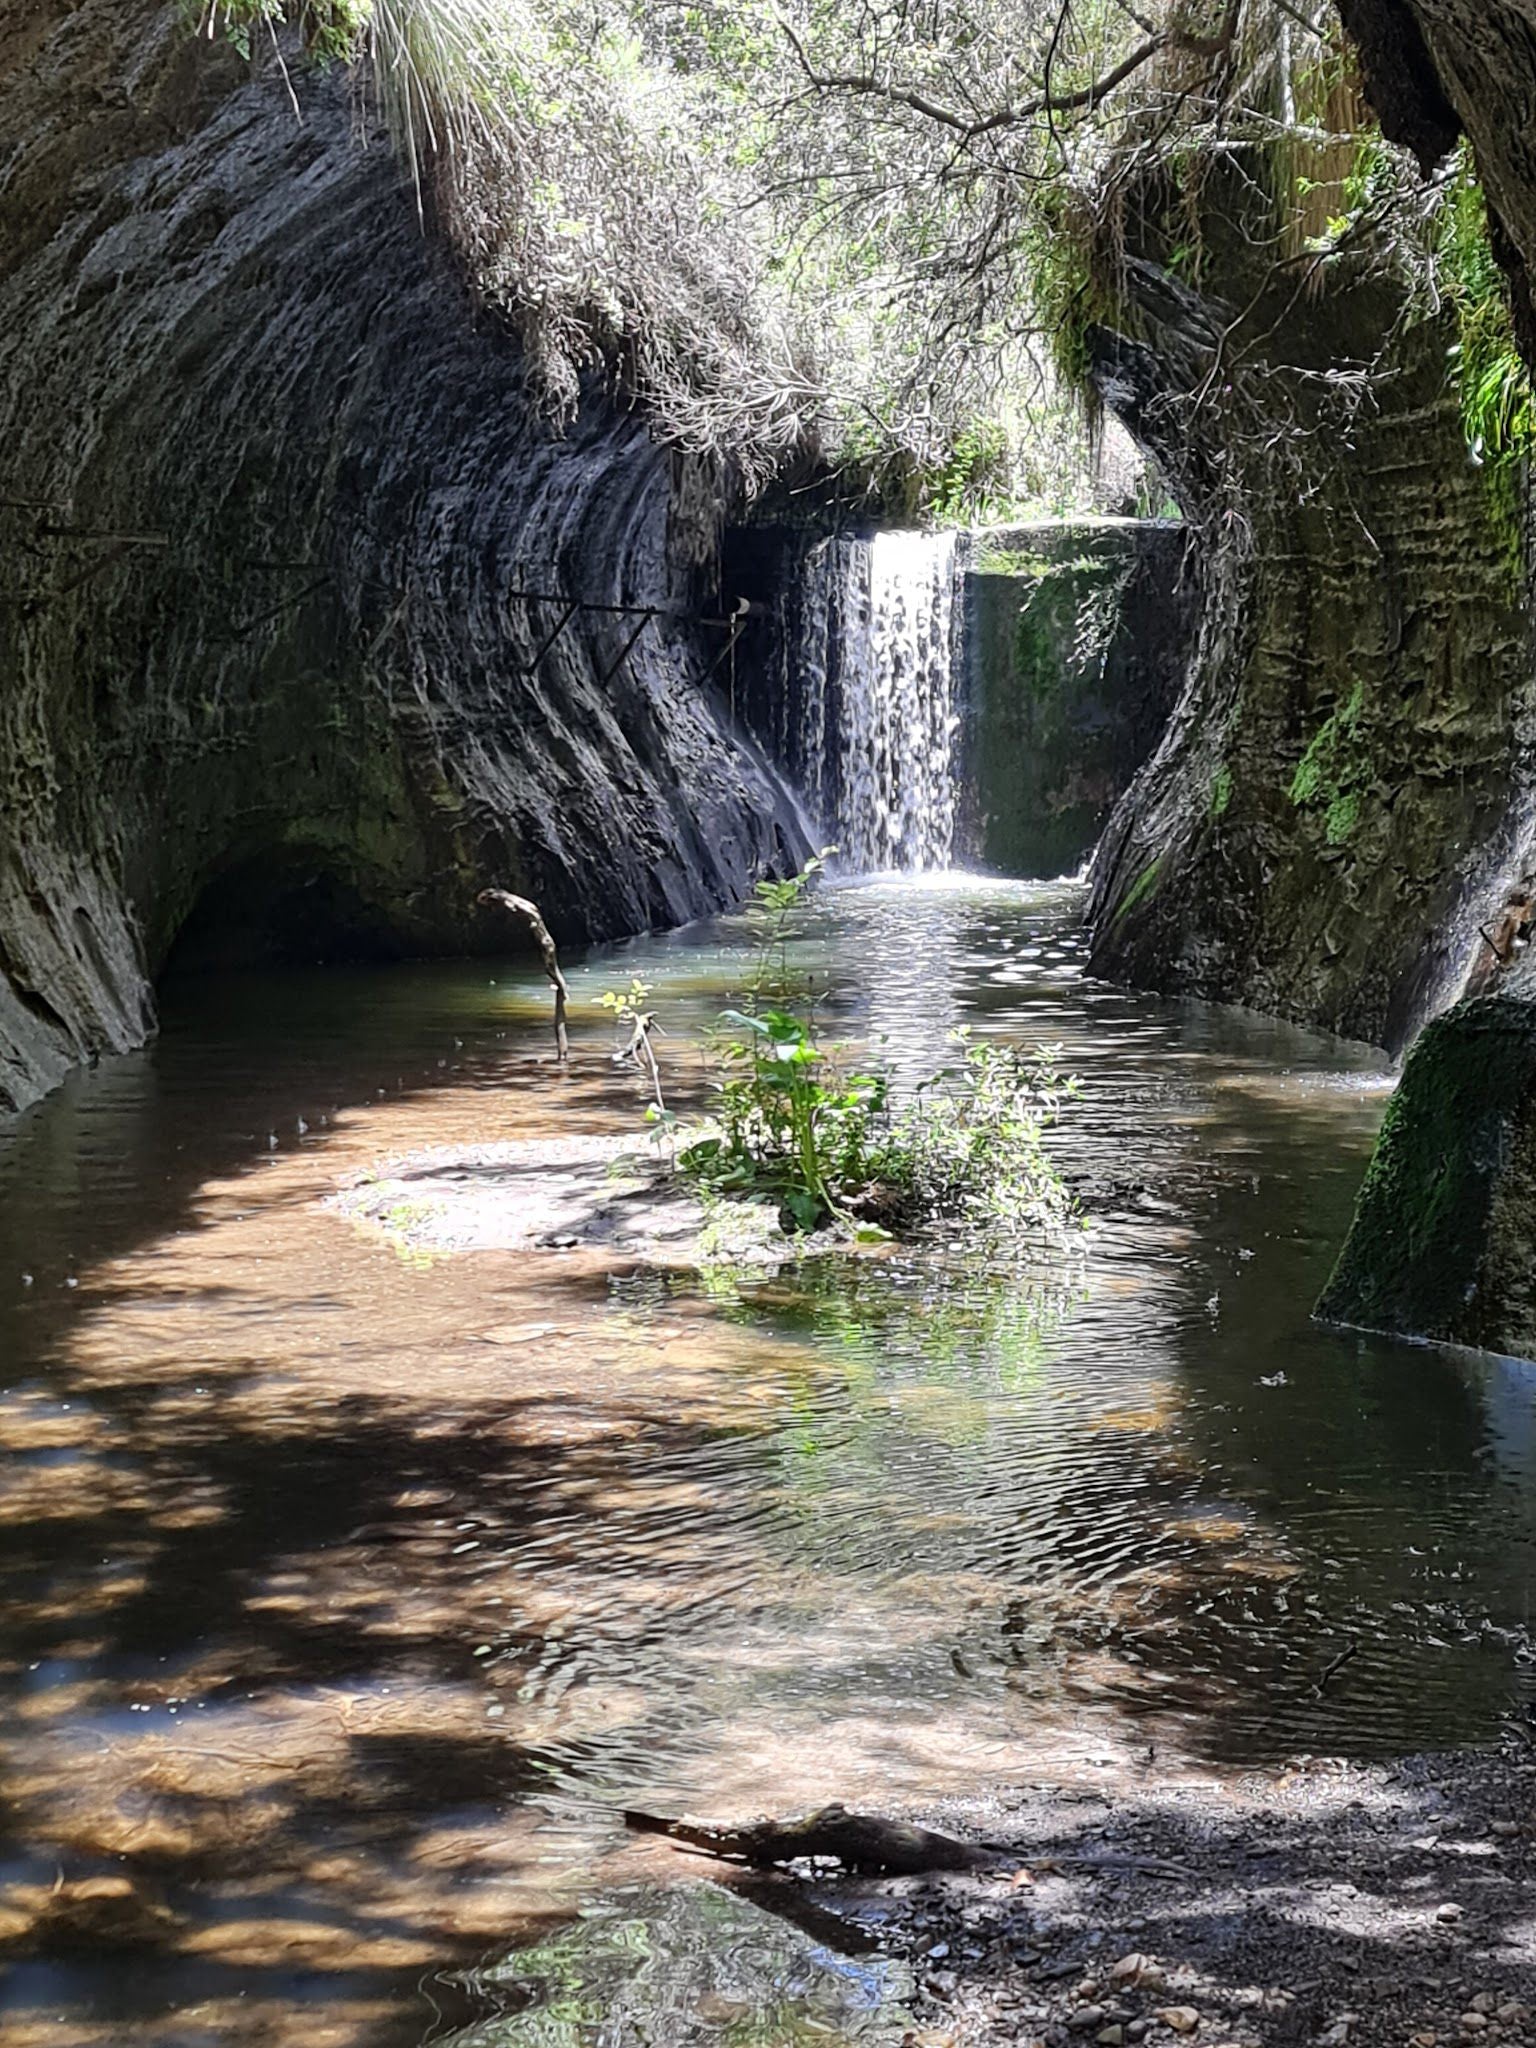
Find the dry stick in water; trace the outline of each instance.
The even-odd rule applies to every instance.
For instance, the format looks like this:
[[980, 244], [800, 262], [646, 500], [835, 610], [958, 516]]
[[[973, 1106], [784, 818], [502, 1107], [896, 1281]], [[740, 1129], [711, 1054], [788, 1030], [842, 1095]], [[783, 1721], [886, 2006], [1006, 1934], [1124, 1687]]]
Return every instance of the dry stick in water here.
[[569, 991], [559, 963], [557, 947], [536, 904], [530, 900], [502, 890], [484, 889], [477, 899], [481, 905], [498, 906], [527, 922], [538, 946], [544, 971], [554, 990], [554, 1024], [558, 1061], [563, 1065], [568, 1061], [567, 1004]]
[[631, 1061], [649, 1078], [657, 1111], [664, 1113], [665, 1108], [657, 1058], [652, 1041], [652, 1032], [661, 1030], [652, 1013], [637, 1013], [634, 1018], [632, 1035], [628, 1044], [613, 1056], [616, 1065]]

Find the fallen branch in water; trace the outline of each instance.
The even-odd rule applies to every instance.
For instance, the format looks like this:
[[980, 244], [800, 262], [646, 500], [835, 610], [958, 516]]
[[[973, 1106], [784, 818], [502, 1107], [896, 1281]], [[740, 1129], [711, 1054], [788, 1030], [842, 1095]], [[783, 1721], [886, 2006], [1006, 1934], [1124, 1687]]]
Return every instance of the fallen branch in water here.
[[[633, 1810], [624, 1812], [624, 1823], [631, 1831], [658, 1834], [708, 1854], [757, 1867], [768, 1867], [800, 1858], [827, 1858], [841, 1862], [851, 1871], [868, 1874], [917, 1874], [934, 1870], [994, 1869], [1021, 1861], [1017, 1844], [965, 1842], [923, 1827], [852, 1812], [835, 1803], [783, 1823], [766, 1819], [735, 1828], [669, 1818]], [[1048, 1874], [1072, 1869], [1123, 1872], [1189, 1881], [1196, 1874], [1186, 1866], [1164, 1860], [1116, 1853], [1078, 1854], [1049, 1852], [1028, 1860], [1029, 1871]]]
[[480, 892], [477, 901], [484, 906], [499, 906], [528, 923], [540, 952], [543, 967], [554, 991], [554, 1025], [558, 1060], [563, 1066], [568, 1060], [567, 1006], [569, 991], [559, 963], [557, 947], [536, 904], [530, 900], [499, 889], [489, 888]]
[[631, 1831], [659, 1834], [714, 1855], [758, 1866], [769, 1866], [799, 1858], [825, 1857], [841, 1862], [851, 1871], [874, 1874], [916, 1874], [931, 1870], [993, 1868], [1001, 1861], [999, 1852], [909, 1824], [853, 1813], [836, 1803], [787, 1822], [764, 1820], [736, 1828], [669, 1819], [638, 1811], [625, 1811], [624, 1822]]
[[1351, 1639], [1343, 1650], [1330, 1661], [1315, 1682], [1313, 1689], [1318, 1698], [1323, 1695], [1331, 1679], [1357, 1654], [1359, 1647], [1358, 1639]]
[[633, 1015], [630, 1041], [614, 1055], [614, 1064], [621, 1064], [630, 1061], [649, 1079], [657, 1112], [664, 1113], [665, 1107], [658, 1063], [652, 1040], [652, 1032], [661, 1030], [652, 1012], [637, 1012]]

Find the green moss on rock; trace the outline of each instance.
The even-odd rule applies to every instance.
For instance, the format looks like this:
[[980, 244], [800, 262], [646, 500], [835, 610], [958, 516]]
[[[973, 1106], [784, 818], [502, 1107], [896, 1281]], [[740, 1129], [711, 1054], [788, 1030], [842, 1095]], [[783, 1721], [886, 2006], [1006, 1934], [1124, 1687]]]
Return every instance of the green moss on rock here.
[[1115, 913], [1117, 919], [1128, 915], [1149, 896], [1160, 880], [1165, 857], [1159, 856], [1149, 863], [1136, 878]]
[[1363, 727], [1364, 685], [1356, 681], [1346, 701], [1333, 712], [1313, 738], [1291, 777], [1290, 800], [1299, 807], [1323, 807], [1325, 837], [1330, 847], [1342, 844], [1354, 831], [1360, 819], [1361, 797], [1373, 778]]
[[1037, 525], [988, 536], [979, 543], [965, 579], [966, 715], [962, 777], [972, 811], [963, 834], [969, 856], [1013, 874], [1051, 875], [1074, 871], [1090, 852], [1118, 796], [1157, 742], [1185, 668], [1194, 604], [1179, 585], [1186, 540], [1180, 529], [1155, 522], [1082, 521]]
[[1533, 1297], [1531, 1245], [1536, 1242], [1536, 1005], [1494, 996], [1465, 1004], [1428, 1026], [1415, 1047], [1387, 1115], [1344, 1250], [1316, 1312], [1325, 1320], [1522, 1354], [1536, 1352], [1536, 1301]]

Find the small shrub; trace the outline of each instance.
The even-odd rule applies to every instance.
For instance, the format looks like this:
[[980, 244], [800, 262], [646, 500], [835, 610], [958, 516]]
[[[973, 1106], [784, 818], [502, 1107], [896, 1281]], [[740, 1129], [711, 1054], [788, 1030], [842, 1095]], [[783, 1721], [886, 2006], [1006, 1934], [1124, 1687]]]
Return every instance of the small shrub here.
[[908, 1217], [969, 1220], [1012, 1233], [1059, 1230], [1073, 1219], [1072, 1201], [1044, 1145], [1044, 1133], [1058, 1120], [1063, 1102], [1076, 1092], [1076, 1083], [1060, 1077], [1054, 1049], [1041, 1047], [1032, 1056], [1012, 1047], [970, 1043], [964, 1030], [955, 1035], [964, 1052], [959, 1065], [923, 1084], [913, 1102], [892, 1115], [883, 1129], [875, 1132], [864, 1164], [876, 1183], [901, 1191]]
[[1073, 1084], [1061, 1081], [1053, 1055], [971, 1043], [961, 1032], [957, 1062], [924, 1082], [909, 1100], [897, 1101], [884, 1070], [848, 1069], [817, 1028], [815, 995], [790, 966], [789, 947], [807, 891], [825, 856], [790, 879], [759, 884], [753, 909], [759, 932], [758, 964], [742, 1007], [724, 1012], [714, 1042], [714, 1111], [710, 1127], [677, 1150], [676, 1169], [697, 1187], [716, 1196], [776, 1203], [785, 1229], [808, 1233], [831, 1223], [870, 1239], [944, 1218], [1013, 1233], [1064, 1228], [1074, 1217], [1073, 1204], [1043, 1142]]

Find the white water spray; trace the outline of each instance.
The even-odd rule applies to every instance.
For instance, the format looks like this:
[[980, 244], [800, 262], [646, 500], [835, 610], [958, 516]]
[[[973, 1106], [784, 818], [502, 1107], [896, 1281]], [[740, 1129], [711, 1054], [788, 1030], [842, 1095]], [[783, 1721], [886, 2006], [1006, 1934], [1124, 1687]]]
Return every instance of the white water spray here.
[[954, 855], [958, 716], [954, 653], [955, 536], [887, 531], [868, 538], [839, 537], [822, 545], [808, 563], [799, 667], [797, 755], [809, 802], [820, 811], [848, 867], [856, 871], [932, 871], [950, 866]]

